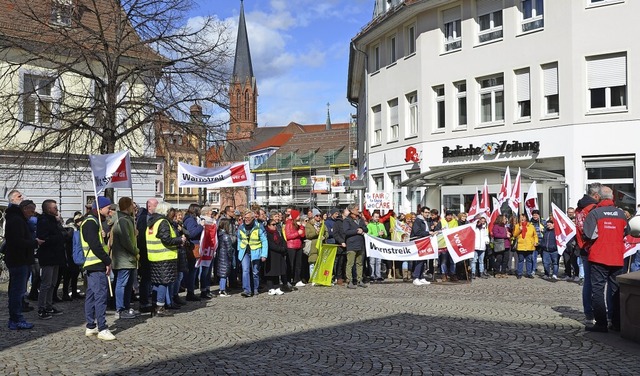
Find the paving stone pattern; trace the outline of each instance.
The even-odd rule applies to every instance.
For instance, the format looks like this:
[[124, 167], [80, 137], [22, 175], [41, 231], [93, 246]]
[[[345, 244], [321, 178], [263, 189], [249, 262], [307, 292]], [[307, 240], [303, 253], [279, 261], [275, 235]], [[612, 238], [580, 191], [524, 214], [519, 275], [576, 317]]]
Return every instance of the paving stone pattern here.
[[84, 336], [82, 301], [57, 303], [65, 313], [50, 320], [39, 320], [34, 311], [25, 315], [36, 326], [30, 331], [11, 331], [7, 329], [6, 284], [1, 285], [0, 375], [87, 375], [91, 374], [146, 375], [214, 374], [219, 375], [452, 375], [640, 375], [640, 345], [621, 339], [618, 333], [584, 333], [582, 322], [580, 288], [577, 284], [562, 281], [551, 283], [538, 278], [517, 280], [512, 278], [477, 280], [472, 283], [444, 283], [420, 286], [399, 282], [387, 282], [353, 290], [342, 287], [304, 287], [282, 296], [272, 296], [216, 298], [208, 302], [191, 302], [172, 317], [152, 317], [145, 315], [135, 320], [114, 320], [112, 312], [107, 320], [118, 341], [106, 342]]

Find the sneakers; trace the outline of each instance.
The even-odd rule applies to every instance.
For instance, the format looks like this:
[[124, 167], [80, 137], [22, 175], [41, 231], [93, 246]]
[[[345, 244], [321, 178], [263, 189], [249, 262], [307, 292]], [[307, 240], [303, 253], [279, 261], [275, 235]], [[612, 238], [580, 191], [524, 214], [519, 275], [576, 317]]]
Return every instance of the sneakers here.
[[53, 316], [57, 316], [62, 314], [64, 312], [61, 310], [59, 310], [54, 307], [51, 308], [46, 310], [46, 312]]
[[276, 296], [277, 295], [282, 295], [285, 293], [279, 288], [278, 288], [274, 290]]
[[572, 281], [575, 282], [580, 282], [581, 280], [582, 279], [578, 276], [575, 276]]
[[365, 288], [366, 288], [370, 285], [368, 283], [360, 282], [359, 284], [358, 282], [358, 287]]
[[241, 296], [246, 298], [251, 297], [251, 293], [246, 291], [243, 291], [241, 294]]
[[52, 314], [51, 314], [45, 310], [39, 310], [38, 313], [38, 317], [41, 319], [45, 320], [50, 319], [53, 317]]
[[423, 284], [420, 279], [417, 278], [413, 280], [413, 285], [420, 286], [424, 285]]
[[135, 319], [137, 316], [129, 311], [124, 310], [117, 313], [118, 314], [119, 314], [118, 318], [121, 319]]
[[128, 311], [128, 313], [136, 316], [140, 316], [141, 314], [142, 313], [132, 308], [131, 307]]
[[276, 289], [271, 289], [268, 291], [268, 295], [270, 296], [274, 296], [276, 295], [275, 290]]
[[219, 294], [220, 297], [229, 297], [232, 296], [225, 291], [220, 291]]
[[206, 300], [210, 300], [214, 297], [213, 296], [210, 292], [206, 291], [205, 292], [201, 292], [200, 297], [202, 299]]
[[430, 282], [423, 278], [424, 279], [420, 279], [419, 282], [423, 285], [429, 285], [430, 283]]
[[23, 320], [18, 322], [9, 321], [8, 326], [9, 330], [25, 330], [32, 329], [34, 325]]
[[102, 340], [107, 341], [115, 340], [117, 338], [108, 330], [110, 329], [105, 329], [103, 330], [98, 332], [97, 337], [97, 338]]
[[357, 287], [356, 285], [352, 283], [348, 283], [347, 286], [347, 288], [352, 289], [356, 289]]
[[295, 286], [296, 287], [303, 287], [307, 285], [301, 281], [300, 281], [296, 283]]
[[556, 275], [552, 275], [551, 280], [556, 281], [558, 280], [558, 277]]
[[85, 332], [85, 336], [89, 337], [95, 335], [97, 335], [99, 333], [99, 329], [96, 327], [92, 329], [88, 328], [86, 328]]
[[163, 306], [159, 307], [157, 307], [155, 315], [161, 317], [166, 317], [173, 316], [173, 314]]

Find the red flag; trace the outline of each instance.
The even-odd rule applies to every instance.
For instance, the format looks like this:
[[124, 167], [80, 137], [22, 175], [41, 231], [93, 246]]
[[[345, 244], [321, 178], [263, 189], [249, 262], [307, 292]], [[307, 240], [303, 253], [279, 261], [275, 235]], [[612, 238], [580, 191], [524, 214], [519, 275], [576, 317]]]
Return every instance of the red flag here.
[[525, 199], [524, 205], [526, 213], [529, 219], [532, 217], [532, 210], [539, 210], [537, 192], [535, 180], [530, 187], [528, 191], [527, 195]]
[[576, 234], [576, 228], [574, 222], [561, 210], [554, 204], [552, 202], [552, 214], [554, 221], [554, 229], [557, 247], [558, 247], [558, 252], [561, 256], [565, 250], [567, 244]]
[[490, 201], [488, 189], [487, 180], [485, 179], [479, 210], [487, 220], [489, 219], [491, 211], [490, 205]]
[[632, 237], [631, 235], [627, 235], [624, 239], [625, 252], [623, 257], [625, 258], [630, 256], [634, 254], [639, 250], [640, 250], [640, 239], [638, 238]]
[[480, 209], [478, 203], [478, 197], [477, 188], [475, 194], [468, 212], [468, 217], [470, 221], [471, 221], [475, 220], [475, 216], [479, 213]]
[[473, 228], [473, 223], [449, 229], [443, 229], [442, 233], [445, 239], [447, 249], [453, 260], [456, 263], [463, 260], [469, 259], [474, 257], [475, 247], [475, 232]]
[[500, 205], [501, 205], [508, 200], [511, 195], [511, 181], [509, 167], [507, 166], [506, 170], [501, 187], [501, 188], [497, 196]]
[[418, 248], [418, 255], [421, 257], [428, 257], [425, 259], [437, 259], [438, 256], [437, 241], [436, 235], [431, 237], [427, 237], [414, 240], [417, 248]]
[[521, 171], [519, 167], [518, 171], [511, 194], [509, 198], [509, 205], [511, 209], [512, 209], [514, 213], [518, 213], [521, 199]]
[[501, 213], [500, 211], [500, 207], [499, 203], [497, 199], [493, 198], [493, 205], [494, 209], [490, 216], [489, 220], [488, 221], [488, 228], [489, 234], [492, 234], [493, 227], [497, 218]]

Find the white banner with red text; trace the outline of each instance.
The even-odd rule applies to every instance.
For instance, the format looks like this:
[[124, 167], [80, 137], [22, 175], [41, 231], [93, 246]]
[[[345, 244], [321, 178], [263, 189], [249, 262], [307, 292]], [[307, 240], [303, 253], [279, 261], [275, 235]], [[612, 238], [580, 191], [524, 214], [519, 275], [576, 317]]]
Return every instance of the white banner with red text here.
[[243, 187], [253, 185], [248, 162], [243, 162], [215, 168], [207, 168], [190, 165], [179, 161], [178, 166], [178, 186], [188, 188], [212, 188], [235, 187]]
[[407, 242], [397, 242], [379, 238], [364, 234], [367, 256], [386, 260], [401, 261], [409, 261], [435, 259], [438, 257], [437, 241], [435, 236], [422, 238]]
[[130, 155], [128, 150], [115, 153], [102, 155], [89, 155], [90, 165], [94, 182], [95, 194], [98, 195], [106, 188], [132, 188], [131, 170]]

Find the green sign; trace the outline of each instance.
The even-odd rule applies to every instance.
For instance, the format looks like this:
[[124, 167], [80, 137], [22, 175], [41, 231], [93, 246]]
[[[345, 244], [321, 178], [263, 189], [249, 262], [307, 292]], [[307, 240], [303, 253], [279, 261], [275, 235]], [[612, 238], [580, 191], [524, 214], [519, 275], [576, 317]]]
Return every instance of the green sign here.
[[301, 177], [299, 181], [300, 185], [304, 187], [305, 186], [307, 185], [308, 181], [309, 180], [305, 177]]

